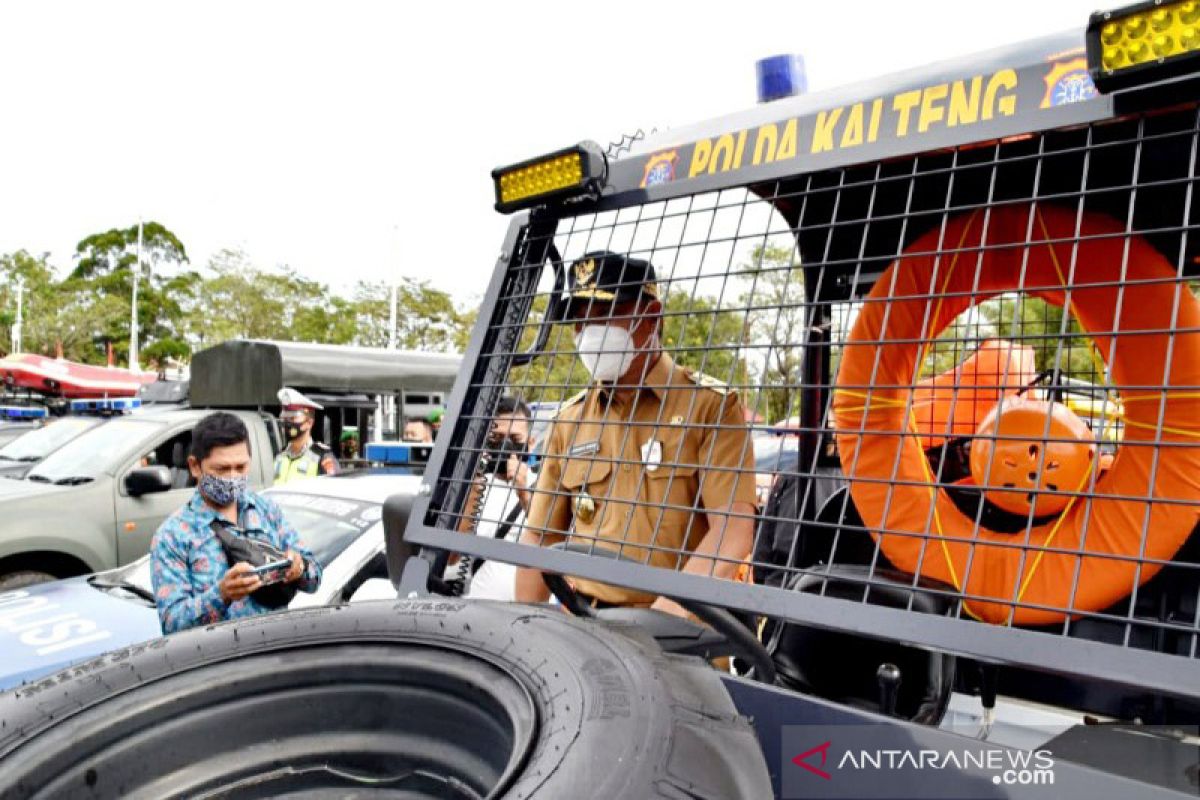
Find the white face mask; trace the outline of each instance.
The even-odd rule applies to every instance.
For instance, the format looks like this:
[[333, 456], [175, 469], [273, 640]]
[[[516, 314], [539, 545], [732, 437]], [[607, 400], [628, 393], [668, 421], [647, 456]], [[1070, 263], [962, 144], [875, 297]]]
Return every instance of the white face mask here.
[[575, 337], [576, 350], [582, 362], [596, 380], [604, 382], [612, 382], [623, 376], [629, 368], [637, 352], [631, 333], [623, 327], [607, 325], [592, 324], [584, 326]]

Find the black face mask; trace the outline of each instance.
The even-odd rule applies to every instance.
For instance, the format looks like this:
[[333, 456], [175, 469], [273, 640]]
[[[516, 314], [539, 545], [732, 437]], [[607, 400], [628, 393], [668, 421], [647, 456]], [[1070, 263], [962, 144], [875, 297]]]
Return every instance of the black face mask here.
[[487, 445], [483, 451], [481, 462], [484, 474], [497, 474], [503, 477], [507, 477], [507, 467], [510, 456], [516, 456], [520, 462], [528, 462], [528, 448], [526, 443], [519, 441], [508, 435], [489, 438]]
[[285, 433], [289, 441], [297, 439], [302, 435], [302, 431], [298, 426], [290, 425], [285, 428]]

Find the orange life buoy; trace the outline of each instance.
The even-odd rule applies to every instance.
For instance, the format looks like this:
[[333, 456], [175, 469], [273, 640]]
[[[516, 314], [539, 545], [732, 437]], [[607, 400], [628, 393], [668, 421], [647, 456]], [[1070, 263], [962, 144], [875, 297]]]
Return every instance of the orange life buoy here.
[[[1040, 625], [1111, 605], [1153, 576], [1181, 547], [1200, 519], [1200, 303], [1163, 255], [1104, 215], [1020, 204], [958, 216], [920, 238], [874, 283], [843, 349], [833, 400], [834, 424], [842, 464], [856, 508], [883, 551], [896, 567], [950, 583], [964, 593], [967, 612], [987, 622]], [[1106, 360], [1124, 412], [1124, 435], [1110, 469], [1087, 476], [1060, 514], [1017, 534], [991, 532], [963, 514], [935, 482], [911, 413], [911, 393], [926, 346], [969, 306], [1014, 289], [1067, 307]]]

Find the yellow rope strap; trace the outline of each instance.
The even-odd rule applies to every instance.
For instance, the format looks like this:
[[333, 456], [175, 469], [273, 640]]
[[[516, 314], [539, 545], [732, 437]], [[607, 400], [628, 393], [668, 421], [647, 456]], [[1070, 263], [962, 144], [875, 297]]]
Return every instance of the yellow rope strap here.
[[1072, 496], [1042, 543], [1038, 552], [1029, 570], [1018, 591], [1017, 602], [1021, 601], [1046, 551], [1045, 549], [1051, 545], [1066, 517], [1079, 499], [1079, 494], [1090, 479], [1095, 461], [1093, 461], [1088, 467], [1081, 481], [1074, 489], [1075, 494]]
[[[1182, 428], [1165, 426], [1159, 427], [1158, 425], [1130, 420], [1122, 414], [1120, 417], [1125, 425], [1139, 429], [1160, 431], [1193, 438], [1200, 438], [1200, 429], [1193, 427]], [[1162, 394], [1152, 394], [1134, 396], [1121, 399], [1124, 404], [1135, 402], [1194, 399], [1200, 399], [1200, 392], [1172, 392], [1168, 394], [1169, 390], [1164, 389]]]

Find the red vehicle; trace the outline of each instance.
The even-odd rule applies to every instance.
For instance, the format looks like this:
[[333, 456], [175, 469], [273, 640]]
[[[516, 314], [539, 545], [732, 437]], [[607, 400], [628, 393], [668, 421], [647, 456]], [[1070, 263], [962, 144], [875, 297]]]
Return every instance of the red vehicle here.
[[92, 366], [34, 354], [11, 354], [0, 360], [0, 376], [6, 387], [24, 389], [55, 394], [66, 398], [101, 397], [135, 397], [142, 385], [156, 381], [155, 373], [138, 373], [120, 368]]

